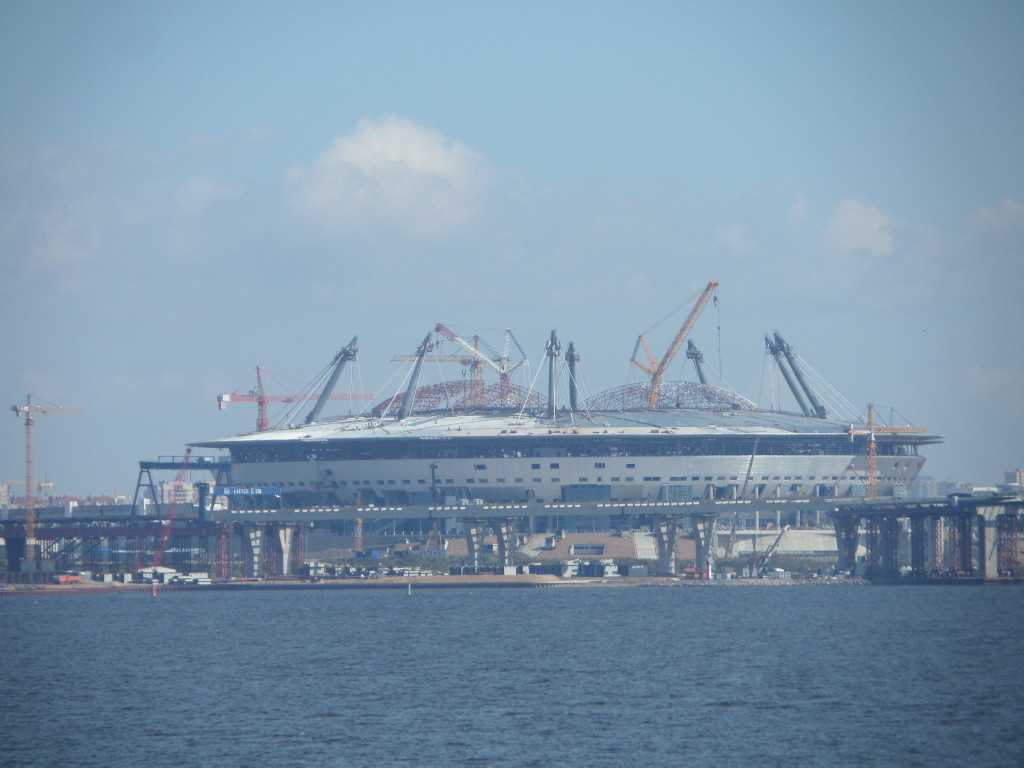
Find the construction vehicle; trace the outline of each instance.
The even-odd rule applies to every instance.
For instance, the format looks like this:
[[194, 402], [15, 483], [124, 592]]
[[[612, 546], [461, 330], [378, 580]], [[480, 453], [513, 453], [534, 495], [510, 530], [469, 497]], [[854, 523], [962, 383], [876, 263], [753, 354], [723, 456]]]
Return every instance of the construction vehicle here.
[[778, 535], [767, 549], [756, 558], [753, 572], [753, 576], [760, 577], [768, 572], [770, 562], [777, 550], [786, 532], [790, 530], [790, 526], [788, 525], [780, 530]]

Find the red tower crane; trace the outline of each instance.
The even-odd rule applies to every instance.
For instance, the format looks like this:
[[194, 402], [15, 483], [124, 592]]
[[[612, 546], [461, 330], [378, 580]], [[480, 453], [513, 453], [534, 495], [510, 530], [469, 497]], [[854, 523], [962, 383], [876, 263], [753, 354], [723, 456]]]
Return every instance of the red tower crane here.
[[[266, 431], [270, 428], [267, 413], [267, 404], [271, 402], [281, 402], [288, 403], [315, 400], [320, 396], [316, 393], [306, 393], [272, 394], [264, 391], [262, 375], [265, 369], [257, 366], [255, 370], [257, 382], [256, 387], [247, 392], [243, 392], [239, 389], [232, 393], [217, 395], [218, 409], [225, 410], [229, 402], [256, 402], [258, 406], [257, 424], [256, 431]], [[339, 392], [328, 395], [330, 400], [368, 400], [373, 397], [373, 393], [349, 393]]]
[[192, 449], [188, 446], [176, 476], [170, 503], [165, 517], [163, 521], [155, 550], [152, 564], [155, 569], [161, 566], [170, 536], [177, 509], [179, 489], [186, 479], [189, 468], [190, 455]]

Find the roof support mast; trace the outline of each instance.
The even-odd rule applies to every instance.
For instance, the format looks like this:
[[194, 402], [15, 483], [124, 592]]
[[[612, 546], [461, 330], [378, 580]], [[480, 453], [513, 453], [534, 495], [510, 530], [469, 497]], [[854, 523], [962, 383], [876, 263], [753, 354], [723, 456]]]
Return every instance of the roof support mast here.
[[419, 379], [423, 361], [426, 354], [434, 346], [431, 342], [431, 334], [429, 332], [417, 349], [416, 354], [416, 361], [403, 402], [397, 417], [398, 420], [404, 420], [411, 414], [415, 398], [415, 394]]
[[546, 345], [546, 355], [548, 359], [549, 374], [548, 379], [548, 410], [547, 417], [554, 423], [557, 411], [555, 397], [556, 367], [556, 359], [560, 354], [561, 350], [561, 346], [557, 338], [555, 330], [552, 329], [550, 339]]
[[797, 362], [796, 356], [791, 346], [787, 344], [777, 331], [774, 334], [777, 345], [780, 349], [797, 379], [801, 388], [805, 393], [814, 413], [807, 413], [808, 416], [816, 416], [823, 419], [826, 418], [827, 412], [817, 398], [813, 390], [808, 384]]
[[330, 398], [336, 383], [346, 363], [350, 360], [354, 359], [358, 350], [357, 337], [353, 337], [349, 344], [337, 353], [332, 364], [334, 368], [319, 398], [307, 417], [305, 423], [308, 424], [316, 421], [326, 403]]
[[704, 358], [702, 353], [691, 340], [687, 340], [688, 345], [686, 354], [687, 358], [693, 361], [699, 381], [702, 385], [707, 385], [707, 378], [703, 368], [704, 362]]
[[803, 392], [786, 363], [785, 362], [782, 346], [774, 340], [770, 335], [766, 335], [765, 338], [767, 349], [774, 357], [778, 367], [782, 373], [800, 408], [805, 416], [811, 417], [813, 413], [807, 402]]
[[566, 354], [566, 358], [569, 377], [569, 389], [570, 411], [574, 413], [578, 410], [578, 385], [576, 375], [579, 359], [579, 355], [574, 346], [574, 342], [570, 342]]

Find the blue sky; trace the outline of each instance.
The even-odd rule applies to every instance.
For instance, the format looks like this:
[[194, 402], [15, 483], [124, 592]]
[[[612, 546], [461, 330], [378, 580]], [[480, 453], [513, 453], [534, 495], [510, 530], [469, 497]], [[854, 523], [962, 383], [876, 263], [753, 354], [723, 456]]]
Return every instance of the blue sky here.
[[[767, 406], [772, 399], [762, 337], [776, 328], [829, 383], [860, 408], [872, 401], [948, 438], [928, 453], [927, 475], [990, 484], [1024, 462], [1024, 361], [1020, 291], [1024, 265], [1024, 5], [1015, 2], [437, 3], [2, 2], [0, 9], [0, 391], [13, 406], [26, 398], [82, 406], [85, 412], [38, 418], [36, 466], [58, 492], [82, 495], [133, 491], [139, 460], [181, 453], [186, 443], [251, 429], [256, 407], [242, 403], [217, 412], [216, 394], [249, 387], [257, 364], [295, 380], [310, 380], [353, 335], [360, 336], [359, 376], [344, 387], [389, 396], [400, 374], [391, 356], [410, 353], [437, 321], [498, 344], [504, 327], [512, 328], [538, 370], [549, 330], [576, 343], [592, 393], [626, 382], [635, 338], [713, 279], [720, 281], [718, 306], [707, 310], [691, 336], [730, 387]], [[0, 433], [0, 481], [23, 477], [24, 431], [14, 419]], [[655, 349], [664, 350], [683, 316], [678, 314], [650, 334]], [[680, 357], [673, 377], [692, 377]]]

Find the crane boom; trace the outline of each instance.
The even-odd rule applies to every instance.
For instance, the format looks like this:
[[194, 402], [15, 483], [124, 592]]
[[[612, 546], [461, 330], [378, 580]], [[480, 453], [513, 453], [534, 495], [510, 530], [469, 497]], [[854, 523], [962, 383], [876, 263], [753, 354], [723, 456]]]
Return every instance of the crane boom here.
[[719, 284], [717, 280], [711, 280], [704, 289], [686, 320], [673, 340], [664, 356], [652, 374], [647, 405], [648, 410], [656, 410], [658, 402], [661, 382], [668, 366], [673, 359], [709, 300]]
[[[290, 393], [269, 393], [265, 391], [263, 383], [263, 375], [267, 370], [259, 366], [255, 367], [257, 385], [248, 392], [243, 392], [239, 389], [231, 393], [217, 394], [218, 410], [225, 410], [231, 402], [257, 402], [258, 410], [256, 426], [257, 431], [269, 431], [268, 403], [290, 403], [311, 401], [323, 396], [314, 392]], [[365, 392], [361, 393], [331, 392], [328, 397], [329, 400], [353, 400], [362, 401], [369, 400], [373, 397], [373, 393]]]

